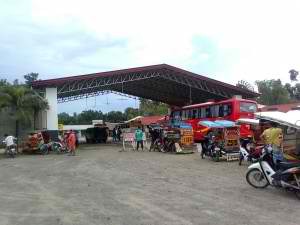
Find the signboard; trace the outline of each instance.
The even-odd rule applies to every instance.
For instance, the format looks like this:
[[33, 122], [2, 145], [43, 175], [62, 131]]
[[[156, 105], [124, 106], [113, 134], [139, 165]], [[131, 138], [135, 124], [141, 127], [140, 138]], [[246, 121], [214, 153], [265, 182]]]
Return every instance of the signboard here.
[[128, 142], [133, 142], [135, 139], [135, 134], [133, 133], [123, 133], [123, 141]]

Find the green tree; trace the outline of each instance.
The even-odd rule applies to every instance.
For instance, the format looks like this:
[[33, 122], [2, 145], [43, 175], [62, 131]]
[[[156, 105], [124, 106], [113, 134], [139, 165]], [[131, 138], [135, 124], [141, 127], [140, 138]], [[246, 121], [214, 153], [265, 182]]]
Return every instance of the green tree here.
[[99, 120], [103, 119], [103, 113], [101, 111], [91, 110], [87, 110], [85, 111], [84, 111], [79, 114], [78, 113], [77, 120], [79, 124], [91, 124], [92, 122], [92, 120]]
[[282, 84], [280, 79], [274, 80], [276, 79], [270, 79], [272, 80], [268, 80], [256, 81], [255, 83], [258, 88], [258, 92], [262, 95], [258, 98], [258, 102], [262, 104], [268, 105], [289, 103], [290, 102], [289, 93], [287, 89]]
[[294, 69], [291, 69], [289, 72], [290, 76], [290, 80], [293, 81], [298, 81], [297, 78], [297, 77], [299, 74], [299, 72]]
[[76, 118], [72, 116], [65, 112], [61, 113], [59, 113], [58, 116], [58, 122], [59, 124], [70, 125], [76, 124], [76, 122], [77, 116]]
[[141, 98], [140, 101], [140, 106], [139, 106], [141, 114], [145, 116], [162, 115], [166, 115], [168, 112], [168, 107], [166, 104], [159, 102], [145, 99]]
[[111, 111], [109, 112], [104, 116], [104, 120], [108, 122], [122, 122], [126, 120], [127, 119], [125, 114], [120, 111]]
[[18, 138], [19, 127], [20, 123], [29, 124], [31, 120], [37, 111], [38, 110], [43, 110], [48, 107], [48, 103], [31, 90], [23, 85], [12, 85], [6, 86], [1, 87], [0, 91], [1, 101], [0, 106], [1, 104], [1, 109], [5, 107], [10, 108], [16, 121], [16, 135]]
[[37, 73], [33, 73], [34, 72], [24, 75], [25, 83], [26, 85], [31, 86], [32, 82], [38, 79], [39, 74]]
[[131, 108], [133, 107], [129, 107], [127, 108], [126, 108], [124, 113], [126, 117], [126, 120], [129, 120], [136, 117], [140, 115], [139, 109]]
[[11, 85], [10, 84], [6, 79], [0, 79], [0, 87], [7, 86]]

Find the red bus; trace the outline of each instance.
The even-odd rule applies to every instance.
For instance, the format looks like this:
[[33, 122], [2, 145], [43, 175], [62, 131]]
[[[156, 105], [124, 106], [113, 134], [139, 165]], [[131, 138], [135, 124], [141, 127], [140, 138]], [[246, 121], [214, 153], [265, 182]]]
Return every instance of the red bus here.
[[[199, 121], [204, 120], [208, 120], [212, 121], [217, 120], [226, 120], [235, 121], [240, 118], [254, 118], [254, 113], [257, 112], [257, 104], [255, 101], [234, 97], [234, 98], [222, 101], [216, 102], [210, 102], [192, 105], [187, 106], [180, 108], [174, 108], [171, 113], [170, 118], [172, 120], [181, 120], [192, 125], [193, 129], [194, 137], [194, 141], [198, 142], [204, 139], [204, 135], [202, 131], [204, 127], [198, 124]], [[240, 129], [240, 133], [242, 138], [251, 137], [252, 133], [247, 125], [242, 125]]]

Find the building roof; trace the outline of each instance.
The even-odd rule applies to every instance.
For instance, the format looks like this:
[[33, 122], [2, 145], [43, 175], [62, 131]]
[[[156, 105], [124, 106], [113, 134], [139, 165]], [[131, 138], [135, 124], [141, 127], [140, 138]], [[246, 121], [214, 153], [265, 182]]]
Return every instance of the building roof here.
[[39, 80], [32, 83], [33, 88], [38, 89], [43, 89], [49, 87], [58, 87], [58, 98], [59, 102], [69, 101], [92, 96], [104, 94], [108, 92], [117, 92], [125, 95], [136, 96], [166, 103], [170, 105], [181, 106], [198, 103], [205, 102], [209, 99], [220, 100], [231, 98], [235, 95], [240, 95], [244, 98], [253, 98], [258, 96], [259, 94], [246, 89], [239, 88], [239, 87], [216, 80], [172, 66], [165, 64], [155, 65], [135, 68], [104, 72], [76, 76], [72, 76], [46, 80]]
[[300, 109], [300, 103], [299, 102], [297, 103], [282, 104], [274, 105], [265, 106], [262, 108], [261, 109], [262, 112], [270, 111], [274, 111], [287, 112], [291, 110]]
[[125, 123], [129, 123], [134, 121], [138, 121], [139, 122], [143, 125], [148, 125], [152, 123], [156, 123], [160, 120], [164, 119], [165, 116], [138, 116], [136, 117], [124, 122]]
[[164, 116], [145, 116], [140, 119], [142, 124], [145, 125], [150, 125], [152, 123], [156, 123], [160, 120], [164, 119], [166, 117]]

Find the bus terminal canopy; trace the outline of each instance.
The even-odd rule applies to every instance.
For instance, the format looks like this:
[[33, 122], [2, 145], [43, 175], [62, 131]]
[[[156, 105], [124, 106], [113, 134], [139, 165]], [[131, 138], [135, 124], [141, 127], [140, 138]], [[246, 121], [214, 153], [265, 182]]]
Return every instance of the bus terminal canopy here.
[[109, 92], [117, 92], [125, 95], [142, 97], [143, 98], [163, 102], [170, 105], [179, 106], [204, 102], [210, 99], [219, 100], [227, 99], [239, 94], [244, 98], [250, 99], [258, 96], [257, 93], [244, 89], [200, 75], [172, 66], [165, 64], [156, 65], [105, 72], [83, 75], [66, 77], [54, 79], [33, 81], [32, 85], [34, 89], [42, 89], [53, 87], [57, 87], [57, 97], [59, 102], [65, 102], [93, 96], [105, 94]]

